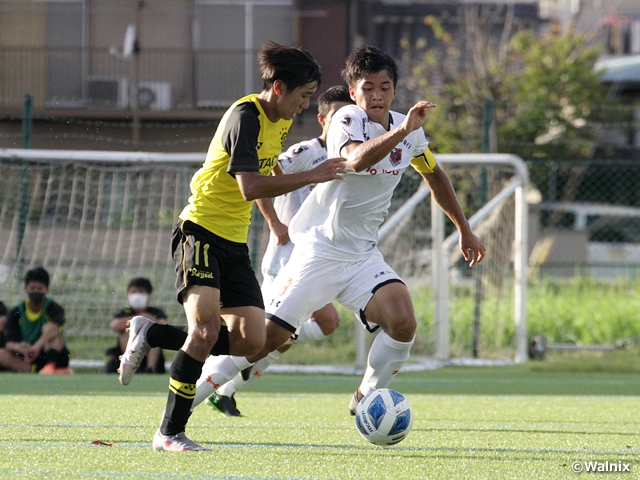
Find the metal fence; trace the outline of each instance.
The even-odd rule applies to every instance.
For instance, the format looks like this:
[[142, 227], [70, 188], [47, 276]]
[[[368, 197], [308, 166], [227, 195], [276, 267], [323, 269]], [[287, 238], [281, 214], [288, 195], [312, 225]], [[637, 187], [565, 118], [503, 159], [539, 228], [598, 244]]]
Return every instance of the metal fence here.
[[596, 278], [637, 277], [640, 273], [640, 160], [608, 159], [587, 160], [549, 160], [528, 162], [532, 185], [536, 188], [537, 198], [531, 199], [533, 241], [530, 262], [535, 272], [556, 276], [567, 277], [588, 275]]

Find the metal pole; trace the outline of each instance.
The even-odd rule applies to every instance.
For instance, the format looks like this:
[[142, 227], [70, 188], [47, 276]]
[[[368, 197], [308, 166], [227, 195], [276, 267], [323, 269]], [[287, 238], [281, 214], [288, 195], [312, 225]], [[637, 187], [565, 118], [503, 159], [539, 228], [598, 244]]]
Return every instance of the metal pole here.
[[526, 271], [528, 251], [528, 205], [526, 199], [526, 192], [528, 185], [528, 176], [527, 181], [515, 191], [515, 229], [514, 252], [514, 316], [516, 340], [516, 351], [514, 359], [516, 363], [523, 363], [527, 361], [527, 330], [526, 307], [526, 294], [527, 282]]
[[[28, 206], [28, 175], [29, 163], [24, 157], [21, 163], [20, 185], [19, 188], [18, 222], [18, 228], [16, 250], [16, 255], [18, 270], [18, 278], [22, 278], [24, 262], [23, 252], [22, 250], [26, 226]], [[22, 149], [29, 149], [31, 145], [32, 125], [32, 102], [33, 98], [31, 94], [25, 94], [23, 121], [22, 119]]]
[[434, 307], [435, 329], [434, 334], [435, 338], [435, 359], [444, 362], [448, 362], [450, 351], [450, 332], [449, 328], [448, 303], [449, 290], [448, 279], [448, 267], [449, 261], [447, 253], [443, 248], [444, 236], [444, 214], [432, 195], [431, 200], [431, 217], [433, 268], [432, 267], [435, 308]]
[[[528, 205], [526, 199], [526, 193], [529, 183], [529, 172], [523, 160], [516, 156], [508, 154], [463, 154], [457, 155], [443, 154], [436, 157], [441, 166], [448, 163], [473, 165], [482, 162], [499, 165], [511, 165], [515, 170], [515, 180], [471, 217], [469, 223], [473, 229], [500, 203], [513, 193], [515, 198], [514, 276], [514, 317], [516, 340], [516, 352], [514, 360], [518, 363], [527, 362], [527, 335], [526, 296], [527, 281], [526, 277], [528, 232]], [[442, 259], [448, 259], [448, 254], [458, 240], [458, 232], [454, 231], [438, 248], [434, 231], [433, 241], [434, 257], [433, 262], [435, 298], [436, 332], [436, 358], [441, 359], [438, 355], [446, 352], [447, 356], [444, 360], [448, 360], [449, 347], [448, 289], [448, 269], [444, 266], [439, 266], [438, 262], [442, 263]], [[437, 336], [440, 329], [447, 335]], [[440, 289], [441, 284], [447, 284], [447, 288]], [[432, 204], [432, 218], [436, 218]]]
[[[478, 358], [479, 354], [480, 332], [481, 327], [482, 305], [484, 295], [482, 279], [483, 269], [483, 264], [478, 264], [473, 274], [475, 278], [475, 302], [472, 341], [472, 358]], [[493, 103], [492, 99], [487, 97], [484, 102], [483, 117], [483, 130], [482, 153], [490, 153], [491, 147], [490, 135], [493, 118]], [[487, 169], [481, 166], [480, 173], [480, 187], [479, 204], [482, 205], [486, 204], [488, 195], [488, 188]]]
[[253, 44], [254, 40], [253, 36], [254, 24], [254, 11], [252, 2], [247, 2], [245, 5], [245, 78], [245, 94], [250, 94], [253, 90], [254, 79], [253, 78], [253, 66], [254, 62], [253, 55]]
[[130, 106], [132, 111], [132, 140], [133, 148], [138, 150], [140, 145], [140, 134], [141, 126], [138, 101], [139, 65], [139, 45], [138, 40], [140, 29], [140, 15], [141, 11], [144, 6], [144, 2], [141, 0], [137, 2], [135, 18], [135, 38], [132, 63], [132, 73], [133, 85], [130, 86], [131, 98]]

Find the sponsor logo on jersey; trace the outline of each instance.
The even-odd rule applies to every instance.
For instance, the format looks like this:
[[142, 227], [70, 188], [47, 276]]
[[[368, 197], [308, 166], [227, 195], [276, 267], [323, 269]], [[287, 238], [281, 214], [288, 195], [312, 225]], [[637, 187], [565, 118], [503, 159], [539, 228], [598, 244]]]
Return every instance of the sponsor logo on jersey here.
[[275, 166], [278, 160], [278, 155], [270, 158], [259, 158], [259, 170], [261, 175], [266, 176], [270, 175], [271, 172]]
[[342, 123], [347, 126], [350, 126], [352, 121], [351, 117], [348, 116], [341, 119], [341, 123]]
[[400, 164], [402, 159], [402, 149], [398, 148], [394, 148], [390, 153], [389, 157], [391, 162], [393, 166], [396, 166]]
[[307, 150], [308, 150], [308, 147], [303, 145], [301, 145], [299, 146], [293, 150], [293, 154], [296, 155], [298, 155]]
[[214, 277], [213, 273], [200, 270], [199, 270], [194, 267], [189, 270], [189, 275], [194, 277], [201, 278], [206, 278], [213, 279]]
[[400, 170], [391, 170], [383, 169], [379, 170], [375, 168], [369, 167], [364, 171], [367, 173], [371, 175], [376, 175], [381, 174], [392, 175], [396, 176], [400, 174]]
[[264, 142], [258, 142], [257, 141], [256, 150], [260, 150]]

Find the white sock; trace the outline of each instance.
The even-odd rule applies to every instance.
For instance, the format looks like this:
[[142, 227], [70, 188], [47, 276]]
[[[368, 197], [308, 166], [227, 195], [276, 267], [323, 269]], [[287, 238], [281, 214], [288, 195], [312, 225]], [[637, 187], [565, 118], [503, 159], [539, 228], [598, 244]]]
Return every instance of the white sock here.
[[304, 342], [309, 339], [316, 340], [322, 340], [325, 336], [317, 322], [311, 318], [304, 322], [301, 326], [299, 330], [297, 340], [296, 338], [296, 343]]
[[262, 359], [256, 362], [251, 370], [249, 378], [245, 381], [240, 373], [234, 377], [234, 378], [223, 385], [217, 390], [219, 394], [230, 397], [247, 386], [253, 380], [262, 376], [269, 366], [280, 358], [281, 352], [275, 350]]
[[371, 346], [368, 357], [368, 365], [362, 380], [360, 387], [360, 391], [364, 395], [375, 389], [387, 387], [395, 376], [400, 370], [410, 355], [410, 350], [416, 337], [409, 342], [400, 342], [393, 339], [383, 331], [378, 334]]
[[196, 385], [196, 394], [192, 406], [192, 410], [205, 400], [219, 387], [233, 378], [242, 370], [252, 364], [245, 357], [233, 356], [209, 356], [203, 366], [202, 374]]

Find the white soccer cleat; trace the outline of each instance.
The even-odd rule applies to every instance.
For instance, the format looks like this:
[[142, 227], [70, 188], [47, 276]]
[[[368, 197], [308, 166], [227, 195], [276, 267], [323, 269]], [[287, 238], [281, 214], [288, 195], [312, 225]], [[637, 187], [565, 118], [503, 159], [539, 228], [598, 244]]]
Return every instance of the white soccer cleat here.
[[187, 438], [184, 432], [169, 436], [163, 435], [158, 428], [153, 439], [152, 446], [155, 451], [179, 452], [196, 451], [211, 451], [211, 450], [200, 445]]
[[128, 385], [131, 381], [140, 364], [151, 348], [146, 339], [147, 331], [154, 322], [144, 316], [134, 316], [129, 323], [129, 335], [125, 353], [120, 357], [119, 380], [122, 385]]
[[360, 391], [359, 387], [355, 392], [350, 401], [349, 408], [350, 416], [356, 416], [356, 414], [357, 406], [364, 396]]

